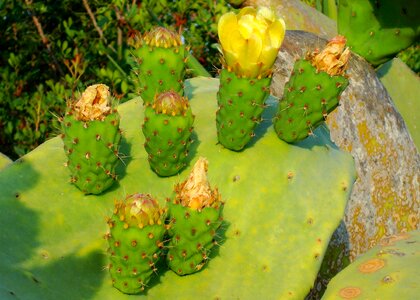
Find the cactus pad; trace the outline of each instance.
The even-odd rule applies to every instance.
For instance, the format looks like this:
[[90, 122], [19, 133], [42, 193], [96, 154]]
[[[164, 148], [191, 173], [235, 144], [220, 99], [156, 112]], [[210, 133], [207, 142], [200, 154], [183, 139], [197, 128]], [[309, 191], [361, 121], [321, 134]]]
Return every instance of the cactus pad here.
[[400, 51], [410, 46], [418, 38], [420, 33], [419, 16], [420, 9], [418, 0], [399, 1], [389, 0], [340, 0], [338, 8], [338, 32], [347, 37], [349, 45], [354, 52], [362, 56], [369, 62], [374, 65], [378, 65], [385, 62], [394, 56]]
[[[197, 78], [187, 81], [186, 91], [196, 118], [194, 127], [198, 138], [194, 157], [203, 156], [209, 160], [208, 178], [212, 185], [217, 186], [224, 202], [223, 217], [225, 221], [219, 233], [221, 246], [212, 251], [208, 265], [199, 272], [188, 276], [179, 276], [171, 271], [159, 271], [149, 282], [146, 295], [138, 295], [138, 299], [217, 299], [303, 299], [314, 282], [330, 237], [342, 218], [355, 176], [354, 165], [351, 156], [336, 149], [322, 133], [317, 134], [318, 138], [295, 147], [279, 140], [269, 122], [263, 122], [256, 131], [256, 142], [244, 152], [229, 151], [218, 144], [214, 120], [217, 107], [216, 95], [219, 83], [217, 79]], [[61, 139], [53, 138], [0, 172], [0, 295], [8, 294], [12, 297], [30, 299], [132, 299], [114, 288], [106, 271], [107, 259], [104, 250], [108, 246], [102, 235], [108, 230], [104, 218], [112, 214], [114, 200], [139, 191], [151, 194], [163, 204], [175, 185], [188, 176], [192, 166], [188, 165], [178, 176], [160, 178], [149, 168], [138, 121], [142, 119], [142, 99], [137, 98], [119, 106], [124, 137], [120, 150], [127, 156], [125, 170], [115, 188], [99, 196], [83, 195], [68, 182]], [[274, 112], [266, 109], [265, 120], [272, 119]]]
[[416, 299], [420, 292], [419, 284], [420, 280], [420, 273], [418, 269], [420, 258], [419, 244], [420, 242], [420, 231], [418, 230], [384, 238], [378, 245], [361, 256], [332, 279], [322, 299]]

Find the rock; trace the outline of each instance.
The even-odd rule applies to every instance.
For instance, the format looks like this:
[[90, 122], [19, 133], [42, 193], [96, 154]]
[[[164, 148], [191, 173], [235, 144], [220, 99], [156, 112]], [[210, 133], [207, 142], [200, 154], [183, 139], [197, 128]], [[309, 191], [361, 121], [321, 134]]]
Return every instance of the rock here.
[[312, 7], [305, 4], [301, 1], [297, 0], [247, 0], [242, 6], [265, 6], [273, 8], [276, 10], [278, 16], [284, 18], [286, 25], [286, 29], [291, 30], [304, 30], [315, 34], [328, 40], [337, 34], [337, 23]]
[[395, 58], [389, 61], [378, 68], [377, 73], [378, 77], [389, 93], [396, 107], [402, 116], [418, 149], [420, 149], [420, 125], [418, 117], [418, 113], [420, 110], [420, 77], [413, 72], [400, 58]]

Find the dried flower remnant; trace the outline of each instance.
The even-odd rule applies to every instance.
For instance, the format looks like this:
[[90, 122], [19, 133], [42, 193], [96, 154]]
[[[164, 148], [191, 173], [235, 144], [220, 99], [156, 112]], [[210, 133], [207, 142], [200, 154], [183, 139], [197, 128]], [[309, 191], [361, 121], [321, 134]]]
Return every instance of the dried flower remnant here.
[[76, 119], [82, 121], [86, 121], [103, 120], [111, 111], [111, 93], [110, 95], [109, 87], [103, 84], [95, 84], [95, 85], [88, 86], [74, 106], [74, 110]]
[[177, 196], [180, 200], [182, 205], [196, 210], [200, 210], [206, 207], [212, 207], [217, 206], [220, 202], [220, 196], [217, 189], [212, 190], [208, 181], [207, 174], [208, 167], [208, 163], [207, 159], [200, 157], [194, 166], [192, 170], [188, 179], [176, 187]]
[[312, 62], [312, 65], [317, 68], [317, 70], [326, 72], [332, 76], [339, 75], [343, 75], [347, 67], [349, 58], [351, 53], [348, 47], [345, 47], [346, 43], [345, 37], [338, 35], [331, 40], [321, 52], [315, 51], [309, 54], [309, 58]]

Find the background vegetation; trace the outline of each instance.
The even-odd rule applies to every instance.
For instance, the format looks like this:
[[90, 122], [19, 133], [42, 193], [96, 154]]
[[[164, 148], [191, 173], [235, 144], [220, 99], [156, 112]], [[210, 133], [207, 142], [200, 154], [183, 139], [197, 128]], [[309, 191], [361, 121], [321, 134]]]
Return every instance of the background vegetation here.
[[[137, 31], [144, 32], [157, 25], [167, 26], [182, 33], [186, 43], [190, 45], [192, 54], [213, 76], [220, 65], [218, 52], [214, 46], [217, 41], [217, 21], [222, 14], [232, 9], [229, 3], [239, 4], [242, 0], [112, 0], [65, 0], [61, 1], [47, 0], [0, 0], [0, 151], [13, 159], [20, 157], [50, 137], [58, 133], [58, 116], [63, 115], [67, 100], [73, 98], [76, 92], [81, 91], [88, 85], [100, 82], [110, 86], [114, 95], [122, 102], [132, 98], [129, 63], [130, 51], [127, 41]], [[417, 73], [420, 73], [420, 47], [418, 42], [398, 55]], [[330, 7], [335, 5], [335, 0], [301, 0], [333, 18], [334, 14]]]
[[60, 1], [0, 0], [0, 75], [0, 151], [13, 159], [17, 158], [31, 150], [50, 137], [57, 134], [59, 125], [56, 117], [63, 115], [66, 105], [66, 101], [90, 84], [101, 82], [110, 86], [114, 96], [124, 102], [130, 98], [131, 82], [129, 76], [130, 69], [128, 63], [130, 51], [126, 41], [137, 31], [144, 32], [157, 25], [164, 25], [182, 33], [186, 43], [191, 45], [191, 51], [201, 64], [213, 75], [219, 64], [217, 50], [212, 45], [217, 42], [217, 19], [231, 7], [225, 1], [207, 0], [152, 0], [140, 1], [118, 0], [107, 1], [101, 0], [66, 0]]

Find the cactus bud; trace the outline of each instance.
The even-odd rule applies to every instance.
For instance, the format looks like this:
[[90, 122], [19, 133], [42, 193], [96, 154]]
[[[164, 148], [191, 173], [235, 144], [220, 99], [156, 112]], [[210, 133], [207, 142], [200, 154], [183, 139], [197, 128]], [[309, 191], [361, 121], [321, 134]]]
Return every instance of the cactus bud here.
[[156, 113], [159, 113], [169, 115], [184, 115], [189, 107], [188, 99], [179, 95], [176, 91], [169, 91], [168, 92], [164, 92], [156, 95], [152, 107]]
[[126, 198], [126, 202], [119, 202], [115, 204], [115, 205], [121, 217], [130, 225], [143, 227], [147, 225], [159, 224], [161, 217], [164, 212], [159, 206], [158, 202], [154, 199], [148, 194], [133, 194], [135, 195], [130, 195]]
[[182, 44], [180, 35], [166, 28], [162, 27], [154, 27], [153, 29], [148, 32], [144, 34], [143, 39], [147, 45], [155, 47], [158, 47], [167, 48], [180, 46]]

